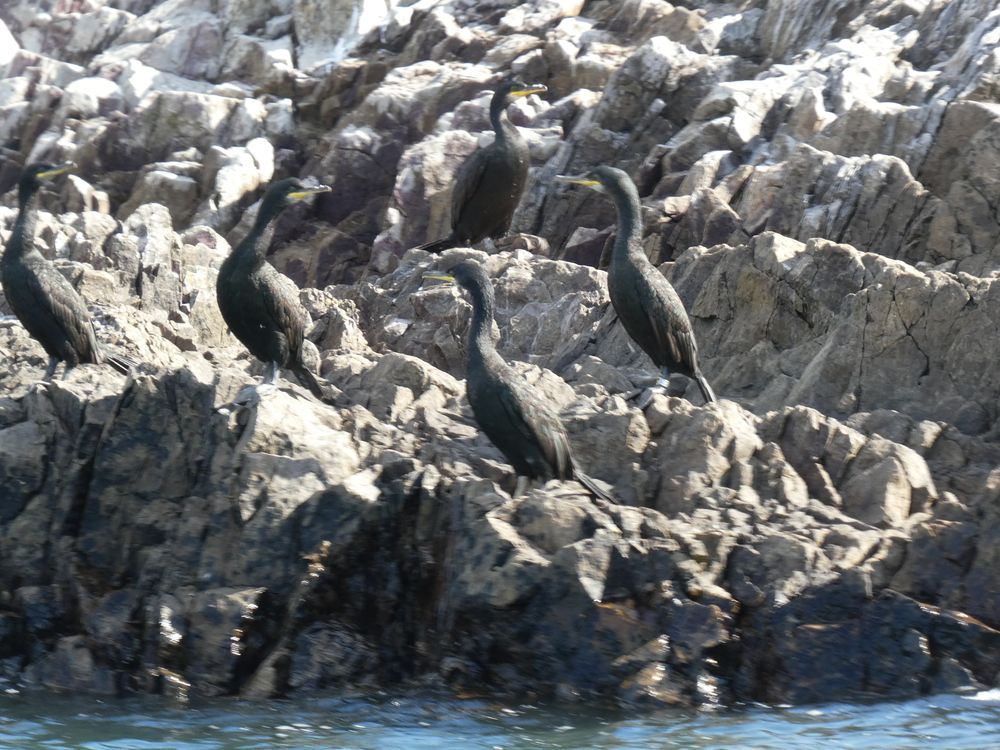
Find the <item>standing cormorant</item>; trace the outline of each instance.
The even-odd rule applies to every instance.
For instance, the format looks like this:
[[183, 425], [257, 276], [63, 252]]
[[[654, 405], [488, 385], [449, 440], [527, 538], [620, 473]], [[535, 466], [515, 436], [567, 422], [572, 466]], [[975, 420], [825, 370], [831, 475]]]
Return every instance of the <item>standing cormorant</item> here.
[[[313, 373], [306, 368], [301, 358], [307, 315], [299, 300], [298, 291], [293, 282], [278, 272], [265, 258], [273, 231], [272, 222], [286, 206], [312, 195], [330, 191], [331, 187], [323, 185], [308, 187], [294, 177], [272, 183], [265, 193], [251, 231], [223, 262], [218, 275], [216, 287], [218, 305], [225, 321], [232, 332], [253, 355], [269, 366], [261, 385], [275, 386], [279, 368], [290, 368], [316, 397], [322, 399], [323, 392]], [[243, 403], [240, 396], [235, 403]]]
[[583, 185], [610, 195], [616, 206], [618, 217], [617, 235], [608, 272], [608, 286], [611, 302], [626, 331], [661, 370], [660, 388], [666, 385], [671, 372], [678, 372], [696, 381], [706, 402], [715, 401], [713, 390], [700, 370], [697, 354], [697, 345], [688, 316], [681, 300], [670, 283], [648, 259], [641, 245], [642, 232], [641, 207], [637, 190], [629, 176], [623, 170], [601, 165], [581, 177], [559, 176], [562, 181]]
[[508, 230], [526, 183], [530, 161], [528, 146], [518, 129], [509, 120], [506, 110], [513, 99], [547, 91], [546, 86], [539, 84], [528, 85], [516, 79], [507, 79], [498, 86], [491, 100], [490, 119], [496, 137], [493, 143], [474, 152], [458, 170], [452, 192], [451, 221], [451, 232], [447, 237], [423, 244], [417, 248], [433, 253], [440, 252], [451, 247], [474, 244], [488, 237], [494, 239], [502, 237]]
[[41, 344], [50, 358], [43, 380], [50, 381], [60, 360], [65, 362], [64, 377], [75, 365], [107, 363], [124, 374], [128, 374], [133, 364], [129, 359], [116, 354], [103, 352], [97, 341], [95, 330], [85, 302], [66, 278], [40, 253], [34, 241], [37, 218], [36, 196], [42, 182], [63, 174], [76, 167], [72, 162], [60, 165], [36, 164], [26, 167], [19, 181], [19, 211], [10, 240], [0, 260], [0, 276], [7, 301], [16, 316], [32, 337]]
[[435, 279], [459, 284], [469, 293], [474, 310], [469, 335], [466, 382], [467, 397], [480, 428], [513, 466], [518, 476], [530, 479], [576, 479], [595, 496], [608, 502], [615, 502], [614, 498], [595, 484], [594, 480], [579, 470], [574, 461], [566, 431], [559, 417], [502, 358], [497, 351], [492, 337], [494, 290], [491, 281], [479, 265], [471, 261], [465, 261], [456, 265], [449, 274], [425, 274], [425, 278]]

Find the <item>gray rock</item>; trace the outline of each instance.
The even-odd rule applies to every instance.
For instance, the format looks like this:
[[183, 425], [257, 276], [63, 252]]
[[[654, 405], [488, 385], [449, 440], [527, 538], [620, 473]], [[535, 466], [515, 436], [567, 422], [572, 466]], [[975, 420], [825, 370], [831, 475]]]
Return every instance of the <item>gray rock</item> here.
[[343, 59], [359, 39], [388, 19], [388, 15], [397, 3], [391, 0], [343, 0], [322, 4], [307, 0], [295, 0], [291, 3], [293, 22], [296, 30], [298, 66], [306, 71], [324, 64], [336, 63]]
[[0, 66], [5, 68], [11, 61], [19, 50], [19, 46], [16, 40], [12, 35], [6, 23], [0, 20], [0, 49], [4, 50], [0, 54]]
[[122, 90], [115, 82], [104, 78], [86, 77], [71, 82], [64, 88], [58, 116], [86, 119], [98, 116], [104, 116], [124, 108], [124, 99]]
[[165, 170], [151, 169], [142, 173], [130, 197], [118, 210], [118, 217], [125, 218], [131, 216], [136, 209], [145, 204], [159, 203], [168, 209], [172, 220], [179, 229], [187, 224], [197, 204], [199, 193], [199, 187], [196, 179]]

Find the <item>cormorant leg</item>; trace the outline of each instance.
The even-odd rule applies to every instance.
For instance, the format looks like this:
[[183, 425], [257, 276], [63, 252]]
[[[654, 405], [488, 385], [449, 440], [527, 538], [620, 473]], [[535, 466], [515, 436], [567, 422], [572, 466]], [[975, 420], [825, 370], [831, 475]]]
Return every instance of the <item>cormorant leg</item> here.
[[277, 380], [280, 366], [275, 362], [269, 362], [265, 374], [260, 383], [243, 386], [232, 401], [216, 408], [216, 412], [227, 415], [247, 409], [256, 409], [265, 397], [277, 390]]
[[660, 367], [660, 375], [652, 385], [647, 388], [637, 389], [626, 395], [624, 400], [631, 401], [634, 397], [635, 403], [640, 409], [644, 409], [652, 403], [653, 397], [657, 391], [665, 395], [670, 385], [670, 371], [665, 367]]
[[61, 380], [65, 380], [68, 376], [69, 372], [74, 368], [74, 365], [67, 361], [64, 368]]
[[664, 367], [661, 370], [661, 375], [651, 387], [644, 389], [638, 398], [636, 404], [642, 410], [648, 407], [657, 391], [666, 395], [669, 384], [669, 380], [670, 374], [668, 368]]
[[645, 410], [651, 403], [658, 387], [651, 387], [643, 390], [638, 396], [636, 400], [636, 406], [641, 410]]
[[517, 498], [526, 492], [530, 484], [530, 481], [528, 477], [522, 475], [518, 475], [513, 497]]
[[280, 368], [277, 362], [271, 361], [273, 362], [268, 363], [268, 371], [263, 380], [262, 383], [266, 383], [273, 386], [277, 386], [277, 380]]
[[59, 362], [58, 358], [50, 357], [49, 361], [48, 366], [42, 380], [44, 382], [51, 382]]

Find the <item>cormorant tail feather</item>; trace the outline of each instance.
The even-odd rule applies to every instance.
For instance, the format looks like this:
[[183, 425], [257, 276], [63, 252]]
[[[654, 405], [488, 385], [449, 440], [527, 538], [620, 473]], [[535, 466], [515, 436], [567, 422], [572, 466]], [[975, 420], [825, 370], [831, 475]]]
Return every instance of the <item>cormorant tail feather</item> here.
[[695, 379], [707, 404], [717, 400], [713, 390], [707, 380], [702, 373], [699, 371], [695, 373]]
[[582, 485], [593, 495], [597, 498], [606, 502], [617, 505], [618, 501], [610, 493], [599, 486], [595, 480], [574, 466], [574, 478]]
[[138, 364], [137, 362], [126, 356], [115, 352], [103, 352], [103, 362], [111, 366], [123, 375], [129, 375], [134, 371]]
[[316, 398], [322, 401], [324, 398], [324, 393], [321, 386], [316, 377], [305, 365], [300, 365], [292, 369], [295, 374], [302, 385], [309, 389]]
[[417, 246], [413, 249], [421, 250], [435, 254], [455, 246], [459, 243], [450, 234], [449, 236], [422, 244]]

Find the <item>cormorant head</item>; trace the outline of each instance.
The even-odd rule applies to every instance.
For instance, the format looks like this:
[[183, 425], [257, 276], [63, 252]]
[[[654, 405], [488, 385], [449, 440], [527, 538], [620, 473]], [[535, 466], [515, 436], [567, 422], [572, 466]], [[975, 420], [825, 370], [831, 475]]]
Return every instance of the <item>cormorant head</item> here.
[[26, 166], [19, 181], [19, 198], [23, 204], [45, 181], [66, 173], [74, 169], [76, 165], [72, 162], [66, 162], [60, 165], [54, 165], [46, 163], [37, 163]]
[[425, 273], [422, 278], [442, 281], [459, 285], [470, 292], [481, 291], [492, 288], [492, 284], [487, 274], [479, 264], [471, 260], [466, 260], [458, 263], [446, 273]]
[[582, 185], [603, 193], [619, 193], [628, 192], [630, 188], [635, 192], [635, 186], [628, 174], [620, 169], [603, 165], [599, 165], [585, 173], [577, 176], [563, 175], [558, 175], [556, 179], [568, 183]]
[[291, 177], [272, 183], [265, 192], [258, 215], [269, 218], [273, 218], [284, 208], [296, 202], [316, 194], [330, 192], [332, 188], [326, 185], [318, 185], [308, 186], [298, 179]]
[[527, 84], [517, 78], [512, 76], [505, 79], [499, 84], [494, 94], [493, 101], [501, 103], [504, 108], [514, 101], [515, 99], [525, 97], [532, 94], [538, 94], [547, 92], [547, 86], [540, 84]]

